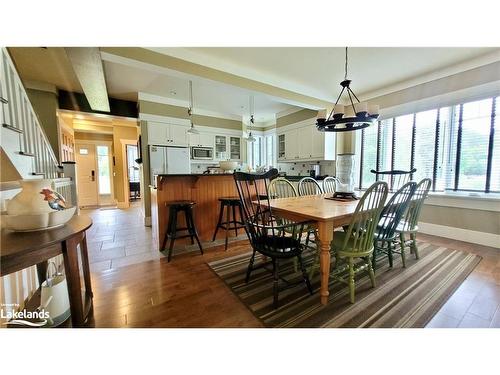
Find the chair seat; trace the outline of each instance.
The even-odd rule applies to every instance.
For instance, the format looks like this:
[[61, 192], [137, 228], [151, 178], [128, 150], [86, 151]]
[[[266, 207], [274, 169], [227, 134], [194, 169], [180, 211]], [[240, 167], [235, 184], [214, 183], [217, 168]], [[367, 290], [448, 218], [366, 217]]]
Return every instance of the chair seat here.
[[410, 223], [409, 223], [406, 221], [402, 221], [397, 225], [396, 230], [396, 232], [400, 233], [403, 232], [407, 233], [412, 232], [418, 232], [418, 225], [414, 226], [416, 227], [411, 228]]
[[302, 245], [300, 243], [297, 239], [291, 237], [275, 236], [267, 236], [255, 239], [254, 246], [258, 252], [264, 255], [274, 258], [287, 258], [294, 257], [301, 253], [302, 249]]
[[373, 251], [373, 247], [368, 251], [363, 252], [359, 252], [354, 246], [354, 239], [352, 236], [348, 239], [345, 249], [341, 250], [343, 246], [347, 233], [339, 231], [335, 231], [333, 240], [331, 244], [331, 251], [337, 254], [342, 257], [364, 257], [370, 255]]

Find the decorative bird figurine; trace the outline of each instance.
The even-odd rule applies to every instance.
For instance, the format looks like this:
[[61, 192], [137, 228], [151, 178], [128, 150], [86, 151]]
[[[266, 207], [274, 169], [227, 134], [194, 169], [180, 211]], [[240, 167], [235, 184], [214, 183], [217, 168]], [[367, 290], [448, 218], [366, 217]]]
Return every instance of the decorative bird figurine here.
[[46, 202], [47, 200], [50, 207], [55, 210], [63, 210], [67, 208], [65, 199], [58, 193], [50, 189], [46, 188], [45, 188], [39, 193], [43, 195], [44, 195], [44, 199]]

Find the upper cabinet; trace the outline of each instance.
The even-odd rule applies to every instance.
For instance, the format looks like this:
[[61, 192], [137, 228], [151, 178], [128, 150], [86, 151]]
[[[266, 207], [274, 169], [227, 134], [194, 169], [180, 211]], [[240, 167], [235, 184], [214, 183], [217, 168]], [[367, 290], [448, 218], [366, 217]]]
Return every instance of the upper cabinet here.
[[172, 146], [188, 147], [188, 135], [187, 133], [188, 127], [180, 125], [164, 123], [154, 122], [148, 122], [148, 144]]
[[211, 134], [201, 132], [198, 134], [188, 134], [189, 140], [189, 144], [190, 146], [201, 147], [214, 147], [214, 136]]
[[230, 158], [232, 160], [241, 160], [241, 137], [231, 136], [229, 138]]
[[227, 136], [221, 135], [215, 135], [215, 159], [220, 160], [227, 158], [228, 144]]
[[336, 138], [334, 133], [322, 132], [318, 131], [314, 125], [309, 124], [302, 126], [294, 127], [282, 131], [278, 131], [277, 142], [278, 156], [278, 160], [283, 161], [287, 161], [330, 160], [335, 160], [336, 148]]

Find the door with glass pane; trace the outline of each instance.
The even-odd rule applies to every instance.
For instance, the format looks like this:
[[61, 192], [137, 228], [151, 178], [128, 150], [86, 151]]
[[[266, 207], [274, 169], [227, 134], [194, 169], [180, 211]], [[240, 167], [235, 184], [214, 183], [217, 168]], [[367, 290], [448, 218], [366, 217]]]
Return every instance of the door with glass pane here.
[[220, 160], [224, 160], [228, 158], [227, 149], [227, 137], [225, 136], [216, 135], [215, 138], [215, 159]]
[[241, 158], [241, 138], [239, 137], [230, 137], [230, 159], [233, 160], [240, 160]]
[[94, 206], [98, 205], [98, 182], [96, 176], [97, 167], [96, 158], [96, 149], [94, 144], [80, 143], [77, 146], [76, 158], [77, 172], [77, 185], [79, 205], [82, 206]]

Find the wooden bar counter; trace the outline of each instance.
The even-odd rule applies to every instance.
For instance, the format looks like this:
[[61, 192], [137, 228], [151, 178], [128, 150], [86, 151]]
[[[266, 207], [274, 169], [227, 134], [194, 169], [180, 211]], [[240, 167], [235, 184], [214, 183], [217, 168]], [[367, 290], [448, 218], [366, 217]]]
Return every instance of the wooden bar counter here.
[[[220, 206], [218, 199], [222, 197], [238, 196], [234, 179], [232, 174], [185, 174], [181, 175], [158, 175], [156, 188], [151, 187], [151, 206], [152, 228], [154, 241], [157, 251], [160, 247], [168, 224], [168, 209], [164, 203], [168, 201], [181, 200], [191, 200], [197, 203], [194, 208], [194, 220], [201, 241], [211, 241], [218, 219]], [[178, 222], [178, 226], [185, 226], [183, 214], [179, 214]], [[225, 234], [223, 230], [219, 230], [217, 238], [224, 238]], [[178, 243], [188, 243], [189, 239], [181, 239]], [[234, 233], [232, 230], [229, 235], [234, 237]], [[243, 234], [243, 230], [239, 230], [239, 234]]]

